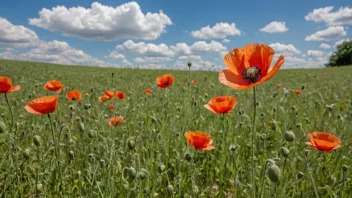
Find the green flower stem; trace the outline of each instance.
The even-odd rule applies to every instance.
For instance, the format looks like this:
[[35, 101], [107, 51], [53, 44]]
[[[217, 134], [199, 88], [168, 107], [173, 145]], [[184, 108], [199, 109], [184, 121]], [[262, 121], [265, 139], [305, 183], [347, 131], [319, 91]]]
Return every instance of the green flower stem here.
[[256, 196], [255, 178], [255, 162], [254, 158], [255, 154], [255, 128], [256, 110], [256, 98], [255, 85], [253, 88], [253, 107], [254, 109], [252, 123], [252, 129], [251, 127], [252, 133], [251, 131], [252, 137], [252, 182], [253, 194], [253, 198], [257, 197]]

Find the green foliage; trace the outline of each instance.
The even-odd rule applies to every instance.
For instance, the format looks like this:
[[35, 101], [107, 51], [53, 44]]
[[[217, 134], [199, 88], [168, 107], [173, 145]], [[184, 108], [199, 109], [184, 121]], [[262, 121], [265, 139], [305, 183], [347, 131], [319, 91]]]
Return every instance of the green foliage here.
[[[251, 118], [253, 111], [252, 90], [236, 91], [219, 83], [217, 72], [191, 71], [191, 80], [196, 79], [198, 84], [182, 87], [180, 82], [188, 82], [188, 71], [147, 70], [86, 67], [71, 67], [58, 65], [28, 62], [8, 61], [2, 60], [0, 64], [1, 75], [9, 76], [15, 85], [20, 84], [21, 90], [7, 94], [15, 116], [15, 124], [11, 128], [11, 115], [5, 102], [4, 95], [0, 95], [0, 122], [7, 127], [0, 135], [0, 197], [163, 197], [249, 197], [251, 193]], [[257, 195], [261, 192], [262, 197], [315, 197], [305, 160], [305, 151], [320, 197], [341, 197], [341, 188], [344, 180], [344, 197], [348, 197], [352, 194], [351, 169], [346, 167], [352, 165], [352, 123], [351, 89], [352, 67], [339, 68], [283, 70], [267, 82], [257, 87], [256, 91], [258, 104], [257, 108], [255, 158]], [[25, 104], [36, 97], [57, 94], [43, 89], [45, 82], [53, 79], [60, 80], [65, 86], [61, 93], [57, 110], [51, 116], [58, 148], [59, 164], [56, 160], [49, 121], [47, 116], [28, 114], [24, 108]], [[307, 134], [316, 131], [331, 132], [342, 140], [341, 147], [331, 153], [323, 153], [307, 146]], [[230, 95], [237, 97], [237, 105], [229, 115], [215, 115], [203, 107], [213, 96]], [[215, 149], [210, 151], [197, 151], [189, 146], [183, 134], [187, 131], [205, 131], [213, 136]], [[170, 72], [176, 77], [173, 85], [167, 90], [157, 88], [155, 81], [156, 77]], [[126, 100], [114, 99], [102, 104], [98, 99], [104, 90], [123, 91], [126, 95]], [[66, 98], [66, 92], [76, 89], [82, 92], [82, 102], [71, 101]], [[121, 114], [124, 119], [120, 126], [112, 127], [108, 124], [108, 118]], [[268, 159], [273, 159], [277, 167], [265, 165]], [[63, 185], [59, 185], [60, 181], [57, 163], [60, 167]], [[294, 90], [304, 87], [300, 95], [294, 94]], [[147, 88], [153, 89], [151, 95], [144, 94]], [[110, 103], [114, 104], [115, 110], [111, 111], [109, 107]], [[283, 88], [287, 88], [289, 94], [285, 95]], [[284, 86], [280, 89], [276, 88], [279, 83]]]
[[345, 41], [341, 44], [337, 46], [337, 51], [333, 53], [330, 57], [329, 62], [327, 65], [329, 67], [339, 66], [343, 66], [352, 65], [352, 40], [347, 40], [349, 41]]

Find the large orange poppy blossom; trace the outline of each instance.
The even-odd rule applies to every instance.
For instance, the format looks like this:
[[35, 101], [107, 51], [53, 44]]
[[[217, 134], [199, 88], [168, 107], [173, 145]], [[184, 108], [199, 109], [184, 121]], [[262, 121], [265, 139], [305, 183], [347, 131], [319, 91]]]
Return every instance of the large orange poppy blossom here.
[[44, 85], [44, 89], [52, 91], [57, 91], [55, 92], [60, 93], [62, 90], [64, 86], [65, 85], [60, 82], [61, 81], [55, 80], [51, 80], [49, 81]]
[[109, 90], [105, 91], [104, 90], [104, 94], [110, 98], [111, 98], [115, 97], [115, 93], [112, 91], [107, 91]]
[[80, 92], [77, 90], [73, 90], [67, 93], [67, 98], [71, 100], [75, 100], [80, 101], [82, 99], [82, 95], [81, 92]]
[[46, 96], [38, 98], [37, 98], [27, 103], [27, 104], [25, 107], [28, 113], [37, 114], [48, 114], [54, 112], [56, 109], [58, 104], [59, 96]]
[[236, 104], [236, 98], [232, 96], [218, 96], [213, 98], [207, 103], [209, 104], [205, 104], [204, 107], [216, 114], [222, 114], [231, 112]]
[[117, 91], [116, 94], [117, 97], [122, 100], [126, 99], [126, 98], [125, 94], [121, 91]]
[[12, 86], [12, 82], [10, 78], [6, 76], [0, 76], [0, 93], [8, 93], [19, 90], [20, 89], [20, 85]]
[[341, 147], [341, 141], [339, 138], [332, 134], [324, 132], [313, 132], [307, 135], [309, 136], [310, 142], [304, 142], [308, 145], [320, 151], [325, 151], [331, 153], [333, 150], [338, 148]]
[[159, 88], [167, 88], [171, 86], [174, 80], [174, 77], [170, 74], [164, 74], [166, 75], [162, 75], [158, 77], [157, 76], [156, 82]]
[[229, 52], [224, 58], [224, 62], [228, 69], [222, 70], [219, 75], [219, 81], [224, 84], [232, 88], [240, 90], [248, 89], [265, 82], [274, 76], [280, 68], [284, 62], [284, 58], [281, 54], [274, 66], [270, 69], [270, 65], [274, 56], [274, 50], [270, 47], [266, 45], [262, 44], [249, 44], [241, 48], [237, 48]]
[[110, 126], [114, 126], [114, 127], [118, 126], [122, 123], [123, 119], [123, 117], [121, 116], [116, 116], [111, 118], [110, 117], [109, 124]]
[[204, 132], [200, 132], [196, 131], [197, 132], [190, 131], [189, 132], [185, 132], [184, 135], [188, 141], [189, 144], [194, 148], [200, 150], [211, 150], [216, 148], [212, 145], [213, 142], [212, 137], [208, 134]]

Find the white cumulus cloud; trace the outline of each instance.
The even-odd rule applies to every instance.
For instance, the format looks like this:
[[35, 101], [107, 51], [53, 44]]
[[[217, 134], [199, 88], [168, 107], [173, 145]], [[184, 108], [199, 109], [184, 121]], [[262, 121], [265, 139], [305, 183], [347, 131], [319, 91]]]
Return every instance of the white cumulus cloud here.
[[273, 48], [275, 51], [276, 52], [281, 53], [286, 55], [291, 54], [298, 54], [302, 53], [292, 44], [289, 44], [285, 45], [287, 44], [275, 43], [270, 44], [268, 45]]
[[242, 32], [238, 29], [236, 27], [235, 23], [232, 23], [230, 24], [226, 22], [219, 22], [221, 23], [217, 23], [212, 27], [209, 26], [203, 27], [199, 30], [195, 31], [192, 31], [191, 34], [194, 37], [200, 39], [208, 39], [221, 38], [223, 39], [227, 37], [228, 36], [240, 35], [241, 33]]
[[343, 26], [335, 26], [331, 27], [328, 27], [328, 28], [324, 30], [318, 31], [311, 35], [306, 37], [305, 40], [308, 41], [326, 41], [335, 40], [338, 38], [346, 35], [346, 31], [345, 31]]
[[272, 33], [280, 33], [288, 31], [288, 27], [287, 29], [286, 24], [285, 22], [275, 21], [273, 21], [271, 22], [261, 29], [260, 30], [261, 32]]
[[336, 11], [333, 12], [333, 6], [328, 6], [330, 7], [319, 8], [315, 9], [307, 15], [305, 16], [305, 20], [310, 21], [319, 22], [323, 22], [330, 26], [344, 25], [348, 25], [352, 24], [352, 7], [341, 7]]
[[131, 40], [127, 40], [127, 41], [122, 44], [123, 45], [118, 45], [116, 46], [116, 50], [120, 50], [137, 53], [140, 54], [147, 56], [163, 56], [170, 57], [174, 56], [174, 52], [165, 44], [161, 43], [163, 44], [156, 45], [156, 44], [140, 42], [136, 43], [135, 42]]
[[349, 38], [345, 39], [338, 40], [337, 42], [335, 42], [334, 46], [336, 47], [341, 44], [345, 41], [351, 41], [351, 39]]
[[32, 18], [28, 20], [30, 24], [53, 31], [60, 31], [63, 35], [77, 37], [94, 40], [107, 40], [130, 39], [139, 39], [152, 40], [157, 38], [164, 32], [167, 25], [171, 25], [172, 23], [171, 19], [161, 11], [158, 13], [143, 13], [138, 3], [134, 2], [125, 3], [115, 8], [113, 7], [103, 5], [97, 2], [91, 3], [91, 8], [77, 7], [67, 8], [64, 6], [58, 6], [51, 9], [43, 8], [39, 13], [39, 18]]
[[331, 46], [327, 44], [323, 43], [321, 45], [320, 43], [320, 48], [327, 49], [329, 49]]
[[223, 39], [223, 41], [221, 42], [225, 43], [229, 43], [231, 41], [228, 39]]
[[317, 50], [308, 50], [307, 53], [308, 56], [311, 57], [320, 57], [325, 56], [325, 52]]

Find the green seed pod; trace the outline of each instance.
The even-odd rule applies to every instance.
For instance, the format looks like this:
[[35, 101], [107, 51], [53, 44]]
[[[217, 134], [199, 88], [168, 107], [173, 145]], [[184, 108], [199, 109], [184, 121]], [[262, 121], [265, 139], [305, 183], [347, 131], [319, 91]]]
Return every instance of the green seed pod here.
[[129, 141], [128, 139], [128, 147], [131, 151], [132, 150], [135, 148], [135, 144], [134, 140], [130, 139]]
[[191, 67], [192, 66], [192, 62], [190, 61], [187, 63], [188, 67]]
[[4, 122], [0, 122], [0, 133], [5, 133], [6, 131], [6, 126]]
[[348, 168], [348, 166], [347, 165], [343, 165], [343, 171], [346, 172]]
[[90, 138], [94, 138], [96, 134], [95, 130], [90, 130], [89, 134], [88, 134]]
[[274, 183], [278, 183], [280, 179], [280, 171], [279, 167], [274, 164], [272, 165], [268, 168], [268, 175], [270, 180]]
[[291, 131], [286, 131], [284, 134], [284, 138], [287, 142], [291, 142], [295, 140], [295, 134]]
[[264, 117], [265, 115], [265, 113], [263, 111], [261, 114], [261, 117]]
[[94, 159], [94, 154], [92, 153], [91, 152], [88, 156], [89, 159], [92, 160]]
[[71, 149], [68, 154], [70, 162], [71, 161], [75, 160], [74, 159], [74, 153]]
[[165, 169], [167, 167], [165, 165], [161, 163], [161, 164], [158, 165], [158, 169], [161, 174]]
[[300, 179], [304, 177], [304, 174], [301, 172], [300, 171], [297, 175], [297, 179]]
[[229, 147], [229, 151], [233, 152], [237, 150], [237, 145], [233, 144], [232, 143]]
[[99, 163], [101, 168], [104, 168], [105, 166], [105, 160], [104, 159], [100, 159]]
[[187, 152], [186, 154], [185, 152], [185, 156], [184, 156], [187, 161], [191, 161], [192, 159], [192, 158], [191, 154]]
[[262, 134], [260, 138], [261, 138], [262, 141], [266, 140], [266, 134]]
[[128, 174], [129, 178], [134, 179], [136, 178], [137, 174], [135, 168], [131, 167], [127, 169]]
[[86, 110], [90, 109], [92, 105], [88, 103], [84, 105], [84, 109]]
[[40, 136], [36, 135], [34, 135], [33, 138], [33, 142], [35, 145], [35, 146], [39, 147], [41, 144], [41, 140]]
[[23, 152], [23, 156], [27, 161], [30, 157], [30, 149], [28, 148], [24, 150], [26, 151]]
[[286, 158], [288, 157], [289, 153], [289, 149], [285, 147], [282, 147], [280, 150], [281, 155]]
[[85, 128], [84, 123], [82, 122], [80, 122], [78, 127], [80, 132], [84, 132]]
[[71, 111], [75, 110], [75, 106], [74, 105], [70, 105], [69, 108]]
[[167, 187], [167, 190], [169, 194], [173, 194], [174, 192], [174, 188], [170, 183]]

